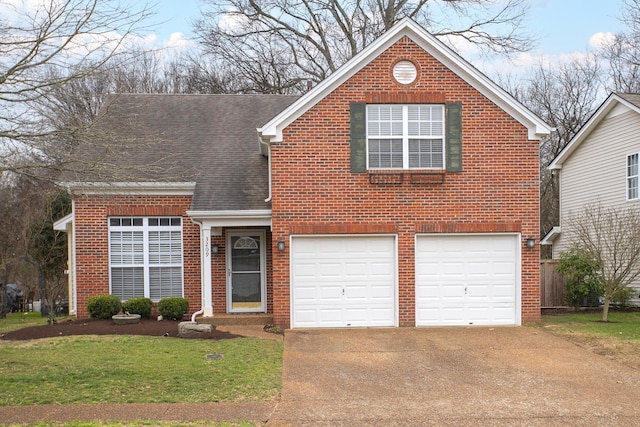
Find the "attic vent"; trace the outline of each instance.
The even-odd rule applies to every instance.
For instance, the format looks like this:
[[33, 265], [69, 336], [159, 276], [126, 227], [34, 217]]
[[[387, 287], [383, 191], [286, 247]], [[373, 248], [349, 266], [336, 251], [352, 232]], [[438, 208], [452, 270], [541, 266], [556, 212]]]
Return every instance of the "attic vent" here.
[[412, 62], [404, 60], [396, 63], [393, 69], [393, 75], [396, 80], [397, 81], [402, 84], [409, 84], [413, 83], [417, 75], [417, 71], [416, 67]]
[[234, 245], [234, 249], [258, 249], [258, 245], [257, 243], [253, 238], [245, 236], [240, 238], [236, 241]]

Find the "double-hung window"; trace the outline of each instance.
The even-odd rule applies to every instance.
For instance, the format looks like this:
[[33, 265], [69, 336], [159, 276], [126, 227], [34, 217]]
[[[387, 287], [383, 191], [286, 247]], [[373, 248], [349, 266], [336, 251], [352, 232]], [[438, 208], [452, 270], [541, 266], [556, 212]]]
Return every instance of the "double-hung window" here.
[[183, 271], [182, 226], [180, 217], [115, 217], [109, 219], [109, 251], [111, 294], [118, 296], [122, 301], [135, 297], [147, 297], [155, 301], [168, 297], [183, 297]]
[[639, 198], [638, 184], [639, 184], [638, 177], [639, 179], [639, 155], [640, 154], [637, 153], [627, 156], [627, 200], [634, 200]]
[[367, 117], [367, 169], [445, 169], [445, 148], [444, 105], [435, 104], [419, 105], [367, 105], [366, 113]]

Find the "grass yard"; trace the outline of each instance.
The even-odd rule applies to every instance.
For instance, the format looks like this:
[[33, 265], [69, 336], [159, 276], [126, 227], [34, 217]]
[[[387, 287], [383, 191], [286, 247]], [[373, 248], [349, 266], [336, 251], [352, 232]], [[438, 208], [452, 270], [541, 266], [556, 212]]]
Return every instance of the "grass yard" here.
[[640, 369], [640, 312], [609, 312], [609, 323], [600, 322], [601, 312], [587, 313], [572, 313], [557, 315], [543, 316], [541, 327], [551, 333], [569, 340], [596, 353], [620, 362], [636, 369]]
[[[204, 421], [183, 423], [154, 421], [117, 422], [98, 422], [75, 421], [62, 423], [54, 422], [48, 422], [32, 424], [28, 426], [39, 427], [147, 427], [145, 426], [154, 427], [255, 427], [255, 424], [246, 421], [228, 422]], [[26, 427], [22, 424], [4, 424], [0, 423], [0, 427]]]
[[[0, 390], [0, 405], [61, 404], [112, 402], [117, 403], [174, 402], [211, 402], [227, 400], [261, 401], [274, 399], [280, 393], [283, 346], [281, 341], [244, 338], [219, 340], [206, 340], [120, 335], [107, 336], [80, 336], [22, 341], [0, 341]], [[206, 358], [209, 354], [223, 355], [217, 359]]]
[[[0, 334], [27, 327], [32, 326], [47, 325], [48, 317], [44, 317], [38, 312], [30, 312], [28, 313], [9, 313], [5, 319], [0, 319]], [[68, 317], [57, 317], [56, 320], [61, 321]]]

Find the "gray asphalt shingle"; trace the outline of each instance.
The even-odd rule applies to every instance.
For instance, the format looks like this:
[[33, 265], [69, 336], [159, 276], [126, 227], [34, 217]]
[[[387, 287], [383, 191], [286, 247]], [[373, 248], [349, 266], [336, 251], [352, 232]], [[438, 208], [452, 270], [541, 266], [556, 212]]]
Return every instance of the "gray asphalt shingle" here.
[[[77, 153], [83, 162], [95, 162], [100, 165], [92, 173], [74, 177], [74, 181], [107, 181], [128, 182], [143, 181], [166, 182], [197, 182], [192, 210], [233, 210], [264, 209], [270, 207], [264, 201], [268, 194], [268, 159], [260, 154], [258, 135], [256, 130], [296, 100], [298, 96], [252, 94], [243, 95], [118, 94], [111, 97], [96, 121], [89, 144], [82, 145]], [[111, 165], [111, 173], [99, 174], [104, 165]]]

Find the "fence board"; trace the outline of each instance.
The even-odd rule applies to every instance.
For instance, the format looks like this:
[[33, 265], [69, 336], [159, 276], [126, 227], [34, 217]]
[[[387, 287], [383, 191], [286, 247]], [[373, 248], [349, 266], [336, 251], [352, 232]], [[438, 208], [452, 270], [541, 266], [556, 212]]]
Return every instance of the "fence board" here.
[[564, 299], [564, 278], [561, 274], [557, 272], [558, 260], [540, 260], [540, 276], [541, 280], [540, 289], [540, 300], [542, 308], [566, 307], [566, 303]]

